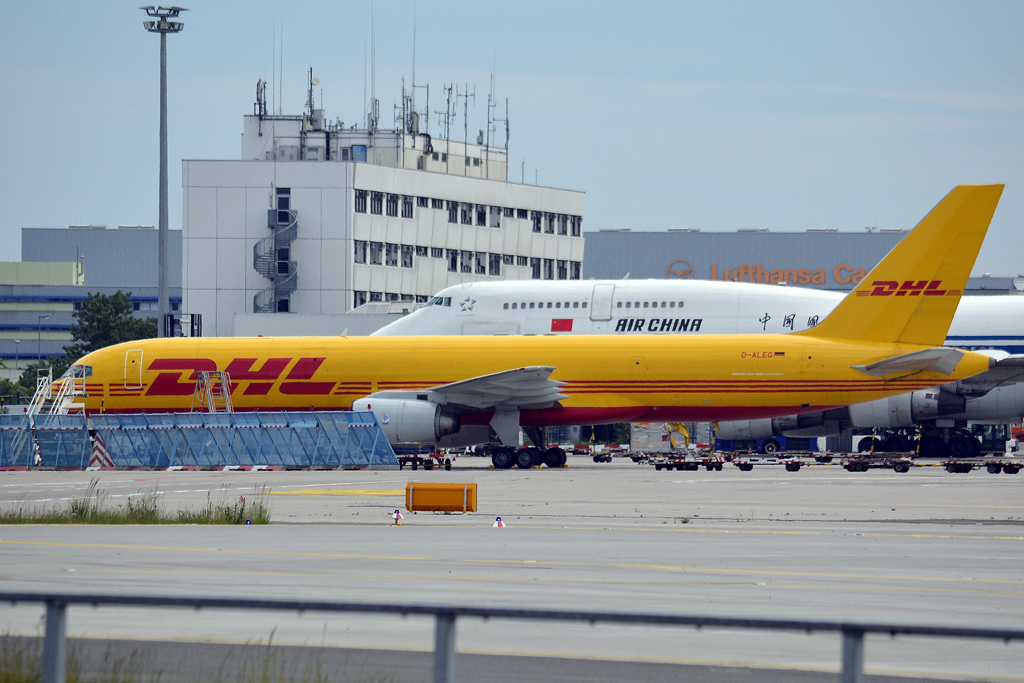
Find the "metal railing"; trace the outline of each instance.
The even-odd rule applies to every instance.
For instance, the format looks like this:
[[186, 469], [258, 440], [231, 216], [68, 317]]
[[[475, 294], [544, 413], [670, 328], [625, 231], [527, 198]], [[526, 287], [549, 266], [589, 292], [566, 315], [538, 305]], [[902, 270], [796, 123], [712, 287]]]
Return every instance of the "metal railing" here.
[[841, 637], [841, 683], [864, 683], [864, 638], [865, 634], [901, 635], [1002, 640], [1006, 642], [1024, 640], [1024, 629], [970, 628], [887, 623], [755, 618], [541, 609], [524, 609], [446, 605], [228, 598], [174, 597], [131, 595], [0, 592], [0, 602], [19, 603], [41, 603], [45, 605], [44, 662], [43, 683], [66, 683], [66, 613], [68, 605], [174, 607], [198, 609], [202, 608], [379, 614], [435, 616], [434, 683], [455, 683], [455, 627], [458, 617], [508, 619], [649, 625], [795, 631], [807, 633], [839, 633]]

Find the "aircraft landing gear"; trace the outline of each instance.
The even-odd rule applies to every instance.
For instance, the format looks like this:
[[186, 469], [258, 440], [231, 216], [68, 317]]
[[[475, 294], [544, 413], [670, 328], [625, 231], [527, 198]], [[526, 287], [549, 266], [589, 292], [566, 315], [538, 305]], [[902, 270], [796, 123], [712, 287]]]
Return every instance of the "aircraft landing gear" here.
[[493, 466], [497, 469], [510, 469], [515, 463], [512, 450], [505, 447], [494, 448], [491, 458]]
[[555, 468], [564, 467], [567, 461], [567, 456], [564, 450], [560, 448], [549, 448], [544, 454], [544, 462], [548, 467]]

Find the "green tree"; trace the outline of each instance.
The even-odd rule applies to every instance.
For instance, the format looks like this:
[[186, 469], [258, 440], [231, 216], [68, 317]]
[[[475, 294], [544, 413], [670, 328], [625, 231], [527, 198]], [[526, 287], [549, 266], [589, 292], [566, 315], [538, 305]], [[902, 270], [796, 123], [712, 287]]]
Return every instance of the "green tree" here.
[[153, 318], [138, 319], [134, 316], [130, 293], [118, 291], [111, 295], [99, 294], [88, 294], [80, 309], [72, 314], [75, 321], [71, 326], [72, 343], [63, 347], [66, 355], [27, 366], [18, 383], [30, 396], [35, 392], [37, 371], [52, 367], [54, 379], [58, 378], [74, 363], [84, 355], [111, 345], [129, 341], [157, 337], [157, 320]]
[[72, 344], [64, 347], [65, 354], [70, 364], [87, 354], [114, 344], [141, 339], [157, 337], [157, 320], [153, 318], [141, 319], [134, 317], [131, 299], [131, 292], [126, 293], [119, 291], [111, 295], [97, 294], [88, 294], [87, 299], [73, 315], [77, 322], [71, 325]]

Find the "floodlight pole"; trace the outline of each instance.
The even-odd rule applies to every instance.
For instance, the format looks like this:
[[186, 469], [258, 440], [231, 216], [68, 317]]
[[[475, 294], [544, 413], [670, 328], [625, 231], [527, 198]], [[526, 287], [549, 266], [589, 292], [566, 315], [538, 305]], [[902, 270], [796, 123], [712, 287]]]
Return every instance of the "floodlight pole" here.
[[183, 23], [169, 20], [179, 16], [180, 12], [189, 10], [179, 7], [164, 7], [142, 6], [141, 9], [156, 20], [143, 22], [147, 31], [160, 34], [160, 158], [159, 185], [158, 270], [158, 303], [159, 317], [156, 336], [163, 337], [166, 317], [170, 311], [169, 300], [169, 250], [167, 119], [166, 38], [168, 33], [179, 33], [183, 28]]

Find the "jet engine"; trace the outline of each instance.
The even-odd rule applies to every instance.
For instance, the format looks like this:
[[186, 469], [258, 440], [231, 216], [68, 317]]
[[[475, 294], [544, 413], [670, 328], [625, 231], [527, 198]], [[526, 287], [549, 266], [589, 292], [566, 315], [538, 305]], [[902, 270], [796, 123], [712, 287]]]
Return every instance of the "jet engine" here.
[[435, 403], [427, 401], [379, 398], [369, 397], [352, 402], [352, 410], [357, 411], [368, 410], [373, 412], [390, 443], [437, 443], [444, 437], [458, 433], [461, 427], [459, 415]]
[[926, 420], [962, 413], [965, 408], [965, 398], [961, 396], [934, 388], [849, 406], [850, 426], [868, 428], [875, 427], [884, 428], [909, 427]]

